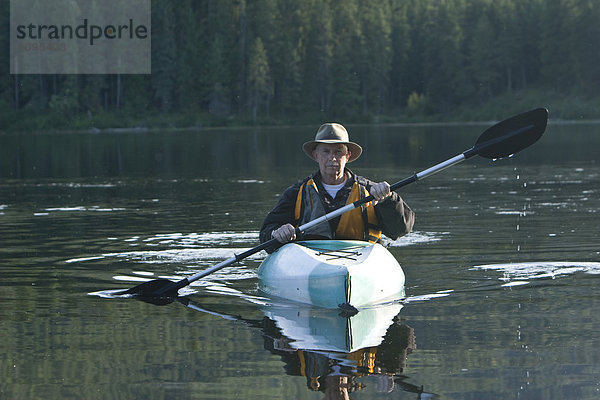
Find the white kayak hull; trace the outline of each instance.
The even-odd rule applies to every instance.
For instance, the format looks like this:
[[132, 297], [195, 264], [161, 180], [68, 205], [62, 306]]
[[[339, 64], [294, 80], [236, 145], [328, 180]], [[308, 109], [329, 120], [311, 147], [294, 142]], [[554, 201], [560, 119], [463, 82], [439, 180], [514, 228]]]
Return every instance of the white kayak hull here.
[[262, 263], [258, 271], [260, 290], [269, 295], [324, 308], [336, 308], [350, 305], [356, 309], [398, 300], [405, 297], [404, 285], [405, 281], [404, 273], [394, 256], [381, 245], [358, 241], [336, 240], [316, 240], [311, 241], [288, 243], [267, 257]]

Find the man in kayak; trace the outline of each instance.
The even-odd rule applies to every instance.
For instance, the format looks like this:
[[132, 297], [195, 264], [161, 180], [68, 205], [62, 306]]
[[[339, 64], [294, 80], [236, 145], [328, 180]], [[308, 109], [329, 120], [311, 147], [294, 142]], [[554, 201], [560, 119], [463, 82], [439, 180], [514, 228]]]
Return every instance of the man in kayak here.
[[[282, 244], [293, 240], [330, 239], [365, 240], [373, 243], [380, 241], [383, 234], [393, 240], [410, 232], [414, 223], [414, 213], [398, 194], [390, 191], [390, 185], [385, 181], [377, 183], [355, 174], [347, 168], [346, 164], [355, 160], [362, 154], [362, 147], [350, 141], [346, 129], [338, 123], [325, 123], [318, 129], [315, 139], [303, 144], [303, 150], [307, 156], [318, 163], [319, 171], [286, 189], [275, 207], [266, 217], [260, 231], [260, 239], [262, 243], [274, 238]], [[300, 235], [296, 235], [295, 228], [346, 205], [368, 196], [372, 195], [375, 200], [324, 223], [312, 227]]]

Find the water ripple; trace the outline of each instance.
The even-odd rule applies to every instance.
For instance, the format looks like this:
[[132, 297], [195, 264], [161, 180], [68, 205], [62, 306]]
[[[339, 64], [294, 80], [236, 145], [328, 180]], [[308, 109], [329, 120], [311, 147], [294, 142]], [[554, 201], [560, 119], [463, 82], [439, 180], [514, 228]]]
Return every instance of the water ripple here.
[[575, 274], [580, 272], [595, 275], [600, 274], [600, 263], [596, 262], [555, 262], [547, 261], [545, 262], [533, 262], [515, 263], [499, 264], [481, 265], [472, 267], [471, 270], [493, 270], [502, 272], [503, 275], [497, 279], [507, 282], [501, 286], [506, 287], [524, 285], [528, 284], [531, 279], [556, 279], [557, 277]]
[[158, 234], [143, 240], [146, 243], [150, 245], [160, 244], [176, 246], [196, 246], [200, 247], [218, 244], [222, 245], [227, 244], [246, 243], [252, 241], [258, 241], [259, 231], [233, 232], [225, 231], [227, 232], [188, 233], [190, 234], [176, 233], [164, 233]]
[[[76, 258], [66, 260], [65, 263], [77, 263], [102, 259], [113, 258], [123, 259], [129, 261], [135, 261], [147, 264], [182, 263], [189, 262], [200, 262], [208, 260], [215, 261], [227, 259], [231, 257], [235, 254], [249, 250], [249, 248], [204, 248], [200, 249], [188, 248], [182, 249], [172, 249], [156, 251], [136, 251], [126, 252], [108, 253], [95, 256]], [[262, 251], [246, 258], [253, 260], [259, 260], [267, 256]]]

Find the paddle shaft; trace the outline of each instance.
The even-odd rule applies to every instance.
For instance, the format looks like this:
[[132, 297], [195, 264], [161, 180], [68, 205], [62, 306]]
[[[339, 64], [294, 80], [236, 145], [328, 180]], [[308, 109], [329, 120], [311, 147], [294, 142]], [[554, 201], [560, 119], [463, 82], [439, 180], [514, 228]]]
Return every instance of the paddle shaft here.
[[[395, 191], [402, 187], [414, 182], [425, 178], [461, 162], [478, 154], [482, 151], [503, 141], [527, 131], [534, 126], [530, 125], [515, 131], [509, 135], [494, 140], [490, 140], [482, 144], [473, 146], [472, 148], [458, 155], [436, 165], [413, 175], [391, 185], [389, 190]], [[329, 220], [333, 219], [343, 214], [376, 199], [370, 194], [369, 196], [349, 204], [311, 221], [301, 226], [296, 229], [296, 234], [300, 234], [305, 230]]]
[[[402, 187], [414, 182], [425, 178], [461, 162], [478, 154], [482, 151], [497, 144], [497, 143], [518, 135], [532, 128], [532, 124], [514, 131], [508, 135], [473, 146], [472, 148], [458, 155], [436, 165], [397, 182], [390, 186], [390, 191], [395, 191]], [[212, 267], [173, 283], [173, 286], [168, 286], [160, 292], [166, 293], [184, 287], [193, 282], [261, 251], [276, 245], [280, 243], [276, 239], [272, 239], [258, 246], [236, 255]], [[371, 195], [362, 199], [335, 210], [296, 228], [296, 234], [298, 235], [310, 228], [335, 218], [358, 207], [376, 199]]]

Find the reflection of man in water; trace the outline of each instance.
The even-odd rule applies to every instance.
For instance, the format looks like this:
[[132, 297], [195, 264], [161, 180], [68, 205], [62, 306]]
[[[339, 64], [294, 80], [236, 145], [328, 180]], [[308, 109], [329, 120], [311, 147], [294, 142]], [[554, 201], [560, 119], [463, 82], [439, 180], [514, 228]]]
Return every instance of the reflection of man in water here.
[[[416, 347], [415, 343], [414, 330], [408, 326], [397, 322], [391, 325], [383, 341], [379, 346], [361, 349], [351, 353], [328, 353], [328, 354], [316, 351], [300, 350], [292, 348], [288, 339], [281, 334], [279, 330], [271, 320], [265, 317], [266, 326], [264, 328], [265, 348], [275, 354], [280, 355], [285, 364], [284, 368], [287, 374], [306, 377], [308, 388], [313, 391], [322, 391], [325, 395], [325, 399], [349, 399], [349, 393], [363, 389], [363, 384], [355, 381], [356, 377], [367, 375], [376, 374], [379, 378], [376, 384], [376, 390], [383, 393], [390, 392], [394, 389], [394, 375], [402, 373], [405, 367], [407, 357]], [[414, 391], [411, 389], [401, 384], [403, 390]]]
[[[321, 391], [325, 393], [325, 399], [348, 399], [349, 393], [361, 390], [364, 385], [355, 381], [356, 377], [373, 374], [382, 374], [381, 367], [375, 367], [374, 363], [378, 347], [371, 347], [343, 355], [343, 360], [331, 358], [322, 353], [296, 350], [300, 365], [300, 374], [306, 376], [308, 388], [314, 391]], [[383, 393], [391, 392], [394, 386], [392, 374], [377, 375], [378, 381], [376, 385], [376, 390]]]
[[[362, 374], [349, 374], [341, 373], [341, 365], [333, 365], [329, 371], [328, 375], [315, 377], [307, 377], [309, 388], [314, 391], [322, 391], [325, 395], [324, 400], [350, 400], [349, 393], [362, 390], [364, 386], [360, 383], [355, 381], [357, 376], [362, 376]], [[393, 391], [394, 387], [393, 374], [376, 375], [375, 391], [379, 393], [389, 393]]]
[[325, 395], [324, 399], [329, 400], [349, 400], [349, 392], [354, 391], [353, 384], [354, 377], [347, 376], [343, 375], [326, 376], [324, 380], [325, 388]]
[[307, 362], [304, 369], [301, 373], [307, 378], [307, 387], [313, 391], [321, 391], [325, 393], [325, 399], [348, 399], [348, 393], [362, 389], [362, 385], [354, 382], [355, 376], [342, 372], [338, 360], [331, 359], [321, 353], [298, 350], [297, 352], [301, 362]]

